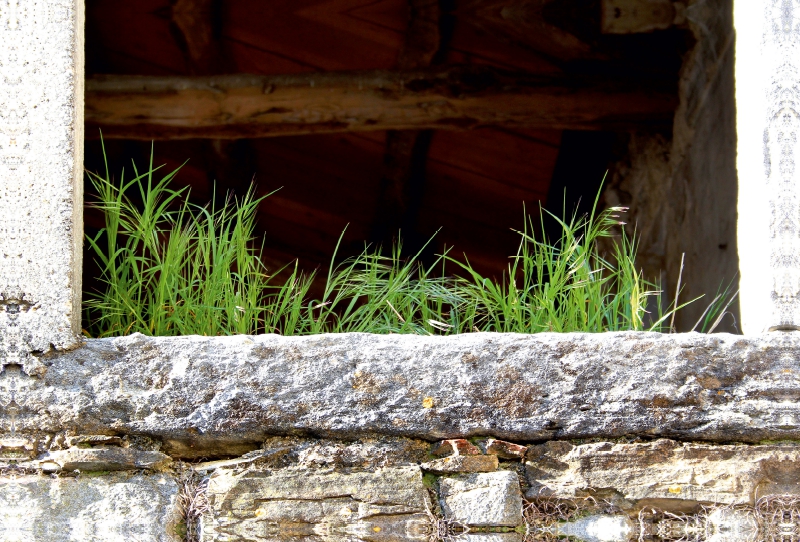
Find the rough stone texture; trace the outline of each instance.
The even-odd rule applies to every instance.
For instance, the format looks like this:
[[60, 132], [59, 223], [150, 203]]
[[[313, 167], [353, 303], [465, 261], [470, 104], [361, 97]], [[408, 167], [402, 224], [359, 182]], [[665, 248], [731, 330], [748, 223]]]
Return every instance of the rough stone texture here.
[[447, 439], [435, 444], [432, 448], [430, 453], [435, 456], [439, 457], [453, 455], [478, 455], [482, 453], [480, 449], [466, 439]]
[[[776, 514], [771, 516], [767, 514], [774, 524], [766, 528], [767, 533], [759, 533], [759, 525], [751, 510], [745, 510], [723, 507], [713, 509], [707, 516], [706, 526], [711, 542], [737, 542], [746, 541], [759, 542], [763, 539], [769, 540], [774, 533], [774, 527], [780, 527], [776, 530], [786, 532], [787, 519], [795, 517], [794, 514]], [[795, 518], [793, 527], [796, 533], [797, 521]]]
[[[624, 205], [630, 207], [628, 223], [629, 233], [636, 232], [640, 239], [638, 264], [643, 267], [647, 278], [660, 279], [670, 301], [674, 298], [683, 252], [685, 256], [681, 301], [688, 301], [704, 293], [706, 297], [679, 312], [676, 319], [677, 330], [689, 331], [722, 286], [736, 277], [738, 272], [737, 235], [736, 113], [734, 100], [732, 0], [693, 0], [686, 11], [687, 20], [696, 40], [696, 45], [684, 58], [679, 85], [680, 103], [675, 115], [671, 138], [662, 134], [639, 133], [632, 136], [629, 146], [629, 156], [612, 169], [612, 176], [604, 196], [607, 205]], [[718, 330], [734, 331], [734, 318], [727, 316]], [[731, 307], [737, 327], [740, 319], [738, 304]]]
[[478, 455], [464, 456], [454, 455], [424, 463], [420, 466], [425, 470], [437, 474], [460, 473], [468, 473], [491, 472], [497, 469], [499, 464], [497, 456], [488, 455]]
[[[529, 540], [550, 539], [554, 536], [576, 536], [584, 542], [622, 542], [630, 540], [693, 540], [696, 533], [706, 533], [706, 542], [732, 542], [772, 540], [776, 533], [800, 529], [796, 513], [800, 498], [800, 447], [796, 444], [764, 445], [718, 445], [679, 443], [667, 440], [630, 444], [601, 442], [578, 446], [560, 440], [530, 446], [526, 463], [530, 503], [523, 502], [517, 462], [493, 473], [435, 477], [425, 474], [417, 463], [428, 450], [429, 442], [387, 437], [349, 442], [315, 438], [272, 437], [261, 448], [242, 457], [192, 465], [210, 478], [206, 482], [184, 470], [144, 476], [127, 473], [82, 472], [78, 477], [23, 476], [36, 462], [6, 459], [0, 479], [0, 540], [5, 542], [51, 540], [169, 540], [171, 534], [201, 531], [204, 542], [283, 540], [314, 542], [400, 542], [406, 540], [427, 540], [449, 522], [453, 535], [469, 524], [470, 532], [459, 540], [474, 542], [521, 542], [523, 508]], [[183, 515], [186, 508], [174, 506], [178, 484], [183, 504], [191, 502], [201, 517]], [[97, 442], [101, 435], [74, 435], [62, 440], [76, 442]], [[438, 509], [448, 521], [436, 523]], [[19, 447], [10, 436], [1, 441]], [[131, 437], [119, 441], [131, 447]]]
[[159, 452], [115, 447], [102, 447], [98, 448], [74, 448], [52, 451], [38, 459], [42, 469], [49, 471], [64, 470], [97, 471], [144, 469], [158, 469], [166, 466], [172, 461], [169, 456]]
[[515, 472], [507, 471], [484, 473], [440, 479], [440, 495], [445, 518], [454, 520], [469, 526], [508, 526], [515, 527], [522, 524], [522, 496], [518, 477]]
[[566, 498], [573, 496], [588, 496], [624, 499], [616, 504], [627, 506], [646, 500], [657, 502], [666, 500], [703, 501], [725, 504], [753, 504], [756, 497], [771, 494], [800, 494], [800, 447], [793, 445], [764, 445], [750, 446], [694, 444], [662, 439], [650, 443], [617, 444], [601, 442], [577, 446], [561, 441], [530, 447], [527, 458], [528, 498], [551, 495]]
[[173, 479], [164, 475], [132, 475], [120, 474], [100, 477], [56, 478], [38, 476], [0, 477], [0, 539], [4, 541], [47, 542], [71, 542], [75, 541], [110, 542], [130, 541], [153, 542], [179, 542], [174, 533], [179, 518], [175, 506], [178, 487]]
[[30, 351], [71, 348], [79, 343], [80, 323], [83, 160], [83, 0], [53, 0], [34, 2], [4, 1], [0, 14], [0, 175], [0, 363], [22, 363]]
[[422, 441], [403, 438], [376, 438], [362, 437], [354, 442], [346, 442], [312, 439], [292, 439], [278, 438], [268, 439], [264, 444], [265, 453], [290, 449], [289, 457], [296, 457], [297, 465], [309, 468], [331, 467], [342, 468], [376, 469], [387, 465], [408, 464], [418, 464], [428, 458], [429, 443]]
[[481, 446], [487, 454], [495, 455], [502, 459], [509, 459], [511, 460], [524, 458], [527, 452], [527, 447], [517, 444], [491, 438], [481, 441]]
[[122, 446], [123, 442], [122, 438], [118, 436], [100, 435], [75, 435], [66, 437], [65, 440], [67, 446], [86, 447], [107, 445], [118, 446]]
[[326, 535], [337, 538], [373, 541], [425, 538], [426, 512], [430, 506], [419, 466], [379, 468], [373, 472], [322, 470], [295, 468], [272, 471], [240, 471], [219, 468], [210, 478], [207, 489], [210, 509], [202, 518], [201, 527], [204, 542], [232, 542], [303, 536], [312, 537]]
[[524, 536], [520, 533], [510, 532], [508, 533], [468, 533], [458, 539], [466, 542], [522, 542]]
[[[267, 436], [290, 434], [355, 439], [371, 433], [433, 440], [484, 435], [521, 442], [634, 435], [729, 442], [800, 438], [800, 336], [788, 332], [749, 338], [728, 335], [615, 333], [611, 334], [473, 334], [451, 337], [379, 336], [360, 334], [327, 335], [302, 338], [267, 336], [149, 338], [139, 335], [116, 339], [91, 340], [79, 350], [39, 357], [29, 369], [33, 376], [8, 366], [0, 376], [0, 399], [5, 405], [13, 394], [16, 430], [21, 439], [63, 432], [71, 434], [138, 434], [164, 440], [163, 452], [179, 457], [237, 456], [257, 448]], [[0, 431], [11, 432], [10, 409], [3, 410]], [[425, 409], [424, 398], [436, 396], [437, 406]]]

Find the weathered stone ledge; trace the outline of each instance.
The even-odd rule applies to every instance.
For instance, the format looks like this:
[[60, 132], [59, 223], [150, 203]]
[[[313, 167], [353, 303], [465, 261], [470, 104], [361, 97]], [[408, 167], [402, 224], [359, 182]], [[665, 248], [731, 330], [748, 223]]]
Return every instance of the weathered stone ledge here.
[[149, 338], [138, 334], [122, 338], [89, 340], [79, 349], [32, 358], [20, 370], [8, 365], [1, 375], [6, 404], [13, 394], [15, 409], [3, 409], [2, 431], [9, 434], [13, 410], [16, 432], [31, 435], [80, 434], [143, 435], [163, 442], [163, 450], [176, 458], [234, 456], [255, 448], [269, 435], [301, 435], [348, 439], [372, 434], [432, 440], [483, 435], [524, 442], [602, 437], [641, 436], [724, 442], [800, 439], [800, 336], [790, 333], [774, 333], [758, 337], [624, 332], [603, 334], [546, 334], [528, 335], [480, 333], [448, 337], [350, 334], [303, 337], [260, 336]]

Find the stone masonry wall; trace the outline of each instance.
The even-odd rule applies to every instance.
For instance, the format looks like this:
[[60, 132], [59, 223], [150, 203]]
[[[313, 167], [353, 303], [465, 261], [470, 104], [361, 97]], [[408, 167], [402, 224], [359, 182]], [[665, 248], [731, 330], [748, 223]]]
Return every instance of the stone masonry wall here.
[[62, 541], [332, 541], [468, 540], [472, 542], [529, 542], [571, 536], [584, 541], [770, 540], [788, 529], [800, 534], [800, 447], [795, 443], [800, 436], [800, 337], [789, 332], [761, 336], [631, 333], [602, 334], [475, 334], [447, 337], [351, 334], [304, 337], [261, 336], [150, 338], [139, 335], [88, 341], [76, 350], [28, 357], [25, 364], [5, 364], [0, 379], [0, 540]]
[[388, 540], [462, 540], [474, 542], [540, 540], [569, 535], [588, 542], [639, 540], [685, 540], [689, 526], [708, 530], [707, 541], [765, 540], [774, 525], [765, 517], [767, 512], [797, 507], [800, 448], [792, 444], [714, 445], [634, 438], [578, 444], [565, 441], [548, 441], [527, 446], [490, 438], [458, 439], [435, 442], [394, 437], [367, 437], [348, 441], [293, 437], [272, 437], [242, 457], [185, 464], [176, 462], [134, 440], [83, 435], [33, 461], [4, 459], [6, 482], [0, 487], [1, 519], [5, 529], [14, 527], [29, 540], [96, 540], [211, 541], [317, 540], [377, 541]]
[[[634, 333], [541, 335], [481, 334], [445, 337], [349, 334], [299, 338], [270, 336], [148, 338], [141, 335], [81, 342], [78, 336], [80, 278], [80, 169], [82, 0], [0, 0], [0, 465], [0, 542], [121, 541], [246, 542], [398, 542], [403, 540], [493, 542], [550, 541], [567, 536], [587, 542], [639, 541], [800, 541], [800, 336], [788, 332], [757, 336]], [[617, 194], [664, 195], [655, 204], [634, 206], [634, 214], [655, 227], [646, 233], [651, 255], [663, 250], [668, 278], [675, 276], [681, 250], [687, 252], [688, 296], [713, 290], [735, 264], [730, 207], [731, 61], [730, 0], [695, 0], [685, 11], [699, 42], [685, 62], [672, 141], [636, 136], [631, 145], [645, 149]], [[636, 186], [637, 175], [648, 168], [654, 173]], [[647, 221], [663, 214], [669, 222]]]

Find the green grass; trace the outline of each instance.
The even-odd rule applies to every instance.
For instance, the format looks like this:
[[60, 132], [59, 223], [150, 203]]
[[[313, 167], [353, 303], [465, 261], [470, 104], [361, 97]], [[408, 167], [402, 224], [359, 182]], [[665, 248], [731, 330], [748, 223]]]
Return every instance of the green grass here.
[[734, 278], [723, 288], [721, 284], [713, 300], [709, 303], [691, 331], [698, 331], [702, 333], [712, 333], [721, 323], [726, 315], [730, 315], [733, 319], [733, 313], [729, 312], [728, 310], [738, 296], [739, 290], [733, 291], [734, 283]]
[[[281, 270], [268, 270], [261, 259], [262, 245], [255, 232], [257, 209], [263, 198], [256, 198], [252, 190], [238, 199], [230, 198], [199, 207], [188, 202], [189, 190], [169, 187], [178, 170], [163, 174], [152, 165], [152, 158], [148, 168], [141, 172], [133, 165], [133, 174], [115, 181], [108, 175], [88, 174], [97, 199], [89, 204], [103, 212], [106, 226], [87, 241], [101, 270], [102, 292], [85, 292], [86, 334], [96, 337], [123, 335], [138, 332], [150, 335], [214, 335], [276, 333], [288, 335], [347, 332], [445, 334], [485, 331], [531, 333], [547, 331], [564, 332], [581, 331], [660, 330], [675, 307], [663, 314], [647, 314], [646, 307], [661, 307], [658, 287], [645, 281], [635, 266], [636, 242], [619, 233], [619, 207], [567, 220], [554, 217], [561, 225], [561, 238], [549, 244], [534, 237], [534, 225], [542, 222], [527, 217], [519, 234], [519, 248], [500, 278], [481, 276], [465, 258], [452, 257], [447, 251], [428, 267], [420, 262], [420, 254], [404, 259], [399, 242], [387, 256], [377, 247], [366, 247], [360, 255], [328, 268], [322, 299], [312, 299], [309, 292], [316, 275], [299, 272], [296, 262]], [[611, 254], [602, 255], [597, 242], [602, 238], [613, 238]], [[458, 270], [457, 276], [446, 275], [445, 268]]]

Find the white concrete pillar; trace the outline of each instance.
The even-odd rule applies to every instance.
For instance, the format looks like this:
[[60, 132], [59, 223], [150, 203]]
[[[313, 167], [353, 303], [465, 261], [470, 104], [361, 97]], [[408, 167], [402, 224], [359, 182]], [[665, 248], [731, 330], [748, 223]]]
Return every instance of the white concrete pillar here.
[[741, 308], [743, 329], [747, 335], [775, 329], [800, 329], [800, 0], [734, 0], [734, 23], [736, 34], [736, 82], [739, 196], [738, 239], [741, 277]]
[[0, 364], [22, 362], [29, 352], [68, 348], [77, 344], [80, 331], [83, 135], [83, 34], [84, 0], [0, 0]]

